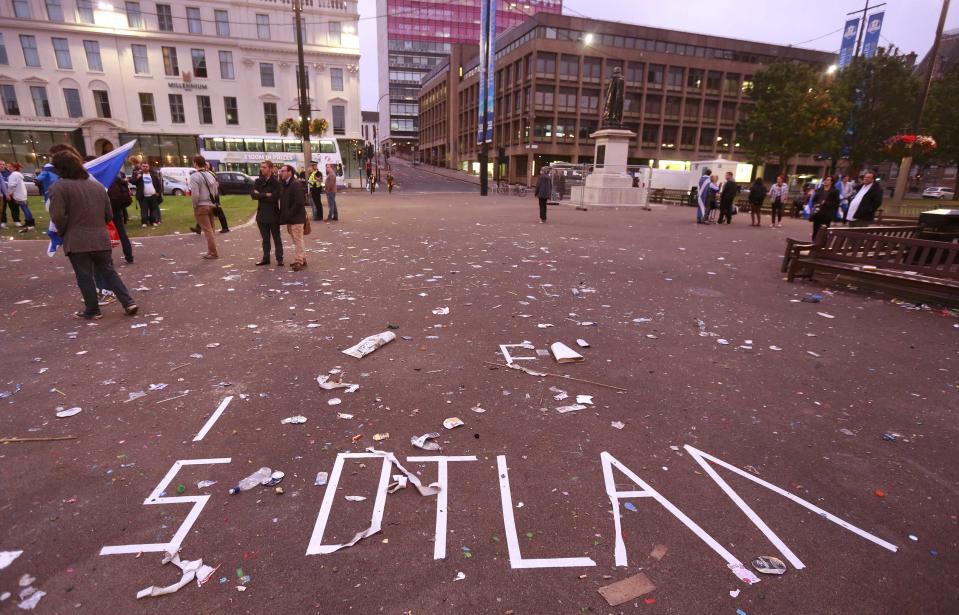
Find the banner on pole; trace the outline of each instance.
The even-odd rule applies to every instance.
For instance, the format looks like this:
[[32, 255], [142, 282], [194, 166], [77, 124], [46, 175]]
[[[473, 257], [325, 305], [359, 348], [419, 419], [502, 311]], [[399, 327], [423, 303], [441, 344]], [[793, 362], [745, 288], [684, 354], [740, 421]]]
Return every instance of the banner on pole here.
[[841, 71], [851, 63], [855, 50], [855, 46], [859, 24], [859, 17], [846, 21], [843, 34], [841, 46], [839, 54], [838, 67]]
[[477, 144], [492, 141], [492, 134], [495, 87], [495, 51], [496, 29], [496, 0], [481, 0], [480, 38], [479, 45], [479, 84], [477, 130]]
[[880, 35], [884, 14], [882, 12], [871, 15], [866, 23], [866, 29], [862, 52], [863, 57], [870, 58], [874, 56], [878, 48]]

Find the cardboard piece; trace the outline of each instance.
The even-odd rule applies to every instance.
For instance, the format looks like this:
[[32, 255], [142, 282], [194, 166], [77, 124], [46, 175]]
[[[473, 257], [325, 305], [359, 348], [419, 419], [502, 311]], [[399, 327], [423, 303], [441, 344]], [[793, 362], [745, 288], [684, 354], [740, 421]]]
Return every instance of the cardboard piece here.
[[610, 606], [618, 606], [653, 591], [657, 588], [644, 573], [639, 573], [622, 580], [600, 588], [598, 591], [606, 600]]
[[390, 331], [385, 332], [370, 336], [364, 339], [357, 344], [349, 348], [342, 351], [343, 353], [358, 359], [362, 358], [382, 346], [396, 339], [396, 335]]
[[0, 551], [0, 570], [7, 568], [10, 564], [20, 556], [23, 552], [21, 549], [16, 551]]
[[585, 360], [583, 356], [579, 354], [561, 342], [555, 342], [550, 347], [551, 352], [558, 363], [563, 363], [580, 362]]
[[207, 581], [217, 569], [203, 564], [203, 560], [180, 560], [179, 554], [171, 554], [167, 553], [160, 564], [164, 565], [171, 562], [182, 570], [181, 579], [175, 583], [165, 587], [150, 586], [138, 592], [135, 598], [140, 599], [146, 597], [155, 597], [173, 593], [185, 586], [196, 578], [199, 586]]

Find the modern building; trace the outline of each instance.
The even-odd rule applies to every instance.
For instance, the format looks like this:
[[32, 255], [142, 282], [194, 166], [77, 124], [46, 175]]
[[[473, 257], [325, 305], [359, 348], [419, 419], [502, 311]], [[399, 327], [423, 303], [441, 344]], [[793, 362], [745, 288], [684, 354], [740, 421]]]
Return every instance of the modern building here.
[[379, 113], [374, 111], [362, 111], [361, 115], [362, 117], [361, 134], [362, 138], [365, 142], [373, 144], [378, 152], [379, 146]]
[[[617, 67], [625, 78], [624, 124], [637, 135], [630, 144], [629, 164], [653, 164], [660, 168], [688, 168], [691, 161], [724, 158], [744, 161], [735, 130], [737, 122], [750, 104], [745, 94], [753, 73], [777, 59], [808, 63], [826, 70], [837, 58], [833, 53], [561, 15], [538, 14], [500, 36], [497, 42], [493, 141], [490, 152], [492, 176], [526, 184], [544, 164], [553, 162], [592, 163], [594, 144], [589, 135], [597, 130], [608, 79]], [[426, 163], [472, 171], [478, 170], [477, 124], [478, 62], [476, 51], [453, 50], [450, 57], [424, 78], [419, 95], [421, 135], [420, 157]], [[792, 172], [819, 172], [825, 164], [804, 156], [791, 161]], [[767, 167], [767, 174], [776, 172], [775, 167]]]
[[[302, 165], [302, 149], [291, 134], [286, 140], [279, 132], [284, 119], [298, 117], [295, 29], [290, 1], [269, 0], [165, 2], [104, 0], [14, 0], [0, 5], [0, 159], [19, 161], [29, 168], [43, 162], [49, 145], [63, 141], [73, 142], [84, 154], [99, 155], [132, 139], [137, 139], [135, 154], [166, 166], [185, 165], [199, 150], [216, 151], [219, 167], [248, 170], [266, 155]], [[303, 18], [307, 76], [312, 113], [329, 121], [327, 137], [345, 141], [360, 138], [358, 11], [356, 0], [303, 0]]]
[[[418, 92], [422, 78], [436, 66], [445, 61], [454, 43], [478, 45], [480, 32], [480, 0], [377, 0], [377, 15], [386, 16], [377, 20], [379, 90], [380, 134], [381, 142], [395, 146], [401, 153], [410, 151], [416, 147], [418, 134]], [[523, 22], [536, 13], [562, 13], [562, 0], [495, 0], [497, 4], [496, 28], [498, 35]]]

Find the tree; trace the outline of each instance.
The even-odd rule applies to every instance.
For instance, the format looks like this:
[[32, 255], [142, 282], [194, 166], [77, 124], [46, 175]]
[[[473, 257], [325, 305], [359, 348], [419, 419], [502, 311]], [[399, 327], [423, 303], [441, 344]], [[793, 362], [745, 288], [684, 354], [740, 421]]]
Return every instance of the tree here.
[[[931, 158], [941, 163], [949, 165], [959, 165], [959, 97], [959, 63], [955, 63], [951, 68], [941, 79], [933, 82], [923, 118], [923, 132], [936, 139], [938, 146]], [[959, 190], [959, 174], [954, 189]]]
[[829, 88], [820, 69], [809, 65], [790, 62], [777, 62], [755, 74], [746, 95], [753, 103], [737, 127], [737, 133], [745, 151], [754, 162], [760, 163], [773, 156], [778, 160], [780, 171], [785, 173], [788, 161], [797, 154], [830, 151], [830, 140], [834, 140], [841, 131], [836, 99], [829, 94]]
[[908, 129], [913, 118], [919, 86], [904, 55], [880, 53], [871, 58], [856, 57], [837, 77], [832, 91], [836, 105], [846, 105], [849, 110], [844, 118], [845, 132], [843, 140], [845, 154], [849, 159], [852, 172], [858, 171], [867, 163], [877, 163], [890, 157], [883, 151], [883, 142], [891, 136]]

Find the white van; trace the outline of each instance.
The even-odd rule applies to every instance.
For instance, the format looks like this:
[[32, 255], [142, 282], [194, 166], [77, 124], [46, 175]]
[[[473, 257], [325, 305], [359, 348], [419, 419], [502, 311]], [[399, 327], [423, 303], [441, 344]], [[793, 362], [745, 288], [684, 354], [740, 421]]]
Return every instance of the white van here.
[[195, 170], [193, 167], [162, 167], [158, 170], [164, 179], [176, 181], [189, 186], [189, 178]]

